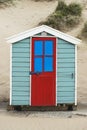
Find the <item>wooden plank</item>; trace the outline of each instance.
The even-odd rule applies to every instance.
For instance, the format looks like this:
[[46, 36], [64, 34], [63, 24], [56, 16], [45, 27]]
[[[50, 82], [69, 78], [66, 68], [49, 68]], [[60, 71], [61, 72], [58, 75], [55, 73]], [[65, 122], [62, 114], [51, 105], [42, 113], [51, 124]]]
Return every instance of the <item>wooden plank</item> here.
[[75, 53], [75, 49], [59, 49], [58, 52], [58, 54], [71, 54]]
[[13, 81], [12, 84], [13, 88], [15, 86], [28, 86], [29, 88], [29, 82], [21, 82]]
[[58, 86], [57, 92], [75, 92], [75, 87], [73, 86], [68, 86], [70, 87], [64, 86], [65, 87]]
[[26, 91], [13, 91], [12, 94], [14, 96], [29, 96], [29, 91], [25, 92]]
[[20, 48], [12, 48], [12, 52], [15, 53], [23, 53], [27, 52], [28, 53], [29, 52], [29, 48], [28, 47], [24, 48], [18, 47]]
[[12, 100], [12, 105], [29, 105], [29, 100], [22, 101]]
[[20, 101], [24, 101], [29, 100], [29, 96], [14, 96], [13, 95], [12, 100]]
[[58, 73], [65, 73], [66, 71], [66, 73], [70, 72], [71, 74], [75, 72], [75, 68], [59, 68], [58, 71]]
[[57, 58], [58, 62], [63, 63], [68, 63], [66, 62], [71, 63], [75, 63], [75, 59], [74, 58], [70, 58], [64, 59], [66, 58], [62, 59], [58, 59]]
[[23, 43], [18, 43], [13, 46], [13, 48], [20, 48], [18, 47], [24, 48], [28, 47], [28, 49], [30, 45], [29, 44], [28, 42], [26, 45], [26, 41], [23, 45]]
[[30, 59], [28, 58], [12, 58], [12, 62], [18, 63], [23, 62], [29, 63]]
[[21, 81], [24, 82], [22, 81], [26, 82], [27, 81], [28, 82], [29, 81], [29, 77], [12, 77], [12, 80], [13, 82], [17, 81], [15, 82], [20, 81]]
[[29, 53], [13, 53], [12, 56], [14, 58], [30, 58]]
[[70, 78], [65, 77], [67, 78], [63, 77], [59, 77], [57, 81], [60, 82], [66, 82], [64, 81], [69, 82], [67, 81], [71, 82], [75, 82], [75, 78], [70, 77]]
[[28, 63], [12, 63], [13, 66], [11, 67], [30, 67], [30, 64]]
[[67, 58], [68, 59], [69, 58], [74, 59], [75, 58], [75, 54], [58, 54], [58, 59], [59, 59], [63, 58], [61, 59]]
[[63, 64], [62, 62], [58, 62], [58, 64], [57, 68], [75, 68], [75, 63], [73, 62], [69, 63], [69, 62]]
[[57, 102], [60, 103], [75, 103], [75, 97], [57, 97]]
[[57, 82], [58, 86], [62, 87], [66, 87], [64, 86], [68, 87], [72, 86], [71, 87], [73, 86], [74, 88], [75, 84], [76, 83], [72, 82], [67, 81], [69, 82], [65, 82], [59, 81], [61, 82]]
[[75, 96], [75, 92], [72, 91], [72, 92], [67, 91], [69, 92], [65, 91], [61, 91], [63, 92], [58, 91], [57, 95], [59, 96], [57, 97], [74, 97]]
[[21, 86], [18, 85], [17, 87], [17, 85], [13, 87], [12, 90], [13, 91], [17, 91], [21, 92], [19, 91], [23, 92], [21, 91], [25, 92], [29, 92], [29, 85], [27, 88], [26, 84], [24, 87], [23, 85]]
[[28, 77], [30, 76], [29, 73], [30, 72], [14, 72], [13, 70], [12, 75], [14, 77], [25, 77], [23, 76]]
[[13, 67], [12, 70], [16, 72], [29, 72], [29, 68], [27, 67], [28, 68], [24, 67]]

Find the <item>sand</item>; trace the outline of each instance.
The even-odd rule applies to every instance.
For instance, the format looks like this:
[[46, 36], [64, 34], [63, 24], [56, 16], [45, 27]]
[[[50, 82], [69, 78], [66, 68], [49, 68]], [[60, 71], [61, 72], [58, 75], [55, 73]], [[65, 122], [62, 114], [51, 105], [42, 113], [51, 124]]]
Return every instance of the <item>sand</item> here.
[[[14, 5], [13, 6], [2, 9], [0, 9], [0, 60], [1, 58], [0, 63], [0, 100], [7, 100], [9, 97], [9, 73], [10, 57], [10, 53], [9, 46], [11, 46], [7, 43], [6, 42], [6, 38], [13, 35], [29, 29], [38, 25], [38, 23], [46, 19], [55, 9], [57, 5], [57, 1], [45, 2], [35, 2], [31, 0], [22, 0], [20, 1], [16, 1]], [[83, 103], [87, 103], [87, 48], [86, 41], [82, 41], [82, 43], [78, 48], [78, 102]], [[82, 16], [83, 20], [81, 22], [77, 27], [73, 29], [66, 33], [76, 37], [80, 34], [80, 32], [83, 27], [84, 23], [87, 19], [87, 0], [78, 0], [79, 3], [84, 7], [83, 10]], [[71, 2], [75, 1], [73, 0], [65, 0], [68, 4]]]
[[78, 130], [76, 129], [83, 130], [87, 130], [87, 117], [82, 116], [78, 116], [74, 114], [71, 113], [73, 112], [12, 112], [0, 111], [0, 130], [59, 130], [57, 129], [62, 130]]

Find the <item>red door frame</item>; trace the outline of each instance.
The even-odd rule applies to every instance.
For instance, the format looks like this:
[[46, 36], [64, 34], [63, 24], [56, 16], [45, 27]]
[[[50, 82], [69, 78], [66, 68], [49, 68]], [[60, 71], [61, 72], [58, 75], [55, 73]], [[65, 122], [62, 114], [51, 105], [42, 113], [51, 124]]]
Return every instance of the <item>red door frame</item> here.
[[[32, 40], [32, 44], [31, 48], [32, 46], [31, 51], [31, 71], [34, 71], [34, 41], [36, 40], [40, 40], [44, 41], [48, 40], [52, 40], [54, 44], [53, 51], [53, 70], [55, 71], [51, 72], [51, 75], [54, 75], [55, 82], [54, 89], [53, 88], [55, 95], [54, 96], [54, 100], [53, 104], [47, 105], [46, 106], [55, 106], [56, 104], [56, 38], [54, 37], [33, 37]], [[33, 99], [32, 95], [33, 95], [32, 92], [33, 91], [35, 90], [32, 90], [32, 81], [33, 83], [32, 79], [33, 81], [32, 77], [36, 77], [32, 75], [31, 78], [31, 105], [34, 106], [33, 102], [32, 104], [32, 98], [34, 101], [35, 99]], [[44, 77], [45, 76], [49, 76], [49, 72], [43, 72]], [[41, 105], [38, 104], [37, 106], [41, 106]], [[42, 56], [43, 60], [44, 58], [43, 57], [45, 56]], [[44, 103], [42, 106], [45, 106]]]

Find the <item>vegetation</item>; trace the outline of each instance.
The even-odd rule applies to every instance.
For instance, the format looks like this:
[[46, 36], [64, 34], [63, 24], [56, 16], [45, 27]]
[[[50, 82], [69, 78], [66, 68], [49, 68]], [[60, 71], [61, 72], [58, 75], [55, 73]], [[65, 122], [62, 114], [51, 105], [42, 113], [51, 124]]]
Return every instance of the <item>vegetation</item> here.
[[81, 4], [74, 3], [70, 3], [72, 4], [66, 5], [67, 4], [63, 1], [59, 1], [58, 4], [58, 5], [55, 11], [52, 15], [50, 15], [46, 21], [40, 23], [40, 25], [43, 24], [45, 24], [57, 29], [62, 30], [64, 30], [65, 28], [65, 30], [75, 26], [79, 23], [81, 17], [82, 9], [80, 5]]
[[87, 21], [84, 25], [84, 26], [82, 30], [82, 36], [85, 38], [87, 38]]
[[10, 5], [11, 2], [12, 4], [13, 0], [0, 0], [0, 8], [3, 8], [5, 6]]
[[12, 2], [12, 0], [0, 0], [0, 3]]
[[54, 0], [33, 0], [37, 2], [40, 1], [48, 1], [49, 2]]

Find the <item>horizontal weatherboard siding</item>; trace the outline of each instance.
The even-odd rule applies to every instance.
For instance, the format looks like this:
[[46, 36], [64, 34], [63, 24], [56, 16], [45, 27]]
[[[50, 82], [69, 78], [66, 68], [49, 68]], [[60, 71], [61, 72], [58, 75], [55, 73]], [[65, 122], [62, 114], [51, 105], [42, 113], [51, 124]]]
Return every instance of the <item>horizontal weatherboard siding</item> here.
[[68, 42], [61, 39], [58, 39], [57, 48], [57, 103], [75, 103], [75, 45], [72, 44]]
[[12, 105], [29, 105], [30, 99], [30, 87], [29, 89], [30, 82], [30, 78], [29, 74], [30, 70], [30, 41], [28, 37], [27, 39], [25, 39], [16, 43], [12, 44]]
[[18, 100], [20, 101], [16, 100], [13, 100], [12, 103], [12, 105], [28, 105], [29, 104], [29, 100]]

